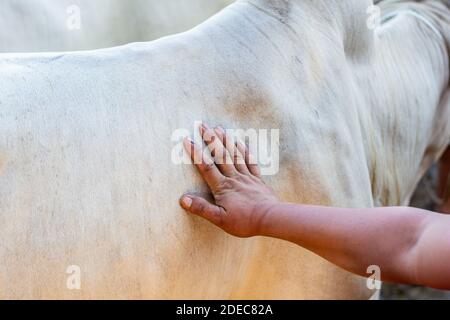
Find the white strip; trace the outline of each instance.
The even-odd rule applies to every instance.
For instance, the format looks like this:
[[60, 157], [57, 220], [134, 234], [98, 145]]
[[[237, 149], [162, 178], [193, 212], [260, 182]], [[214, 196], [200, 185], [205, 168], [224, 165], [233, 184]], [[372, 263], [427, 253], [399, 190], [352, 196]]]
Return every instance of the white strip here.
[[381, 24], [383, 24], [400, 14], [407, 14], [411, 15], [415, 17], [423, 22], [435, 32], [442, 41], [445, 41], [445, 38], [432, 22], [416, 11], [412, 9], [407, 9], [409, 10], [405, 10], [395, 11], [384, 16], [381, 20]]

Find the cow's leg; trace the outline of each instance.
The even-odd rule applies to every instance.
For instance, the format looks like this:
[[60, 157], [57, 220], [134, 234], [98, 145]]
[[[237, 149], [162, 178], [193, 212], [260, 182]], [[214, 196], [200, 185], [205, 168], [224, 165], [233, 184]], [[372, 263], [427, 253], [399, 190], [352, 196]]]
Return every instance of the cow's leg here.
[[443, 213], [450, 214], [450, 146], [445, 152], [439, 163], [439, 178], [438, 193], [439, 197], [444, 198], [444, 203], [439, 207], [439, 211]]

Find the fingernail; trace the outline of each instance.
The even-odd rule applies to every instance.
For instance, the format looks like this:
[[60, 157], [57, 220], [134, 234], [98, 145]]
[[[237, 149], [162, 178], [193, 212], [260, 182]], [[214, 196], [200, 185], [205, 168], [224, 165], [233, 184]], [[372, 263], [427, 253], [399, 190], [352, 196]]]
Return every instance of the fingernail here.
[[190, 197], [186, 197], [186, 196], [182, 198], [181, 203], [184, 208], [190, 208], [192, 204], [192, 199]]
[[210, 131], [211, 133], [211, 129], [206, 123], [202, 123], [202, 127], [203, 133], [202, 133], [203, 135], [208, 133], [211, 134]]
[[185, 140], [187, 142], [193, 145], [195, 145], [195, 143], [190, 137], [186, 137]]
[[190, 144], [191, 143], [191, 139], [190, 138], [186, 136], [185, 138], [184, 136], [183, 143], [186, 144]]

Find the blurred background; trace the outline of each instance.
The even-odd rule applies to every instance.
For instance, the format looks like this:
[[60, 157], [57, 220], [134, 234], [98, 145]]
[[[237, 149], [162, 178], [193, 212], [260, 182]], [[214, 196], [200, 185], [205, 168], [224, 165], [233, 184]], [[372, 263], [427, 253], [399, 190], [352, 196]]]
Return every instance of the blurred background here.
[[202, 22], [222, 9], [233, 1], [229, 0], [62, 0], [0, 0], [0, 52], [31, 52], [54, 51], [69, 51], [95, 49], [122, 45], [127, 43], [152, 40], [167, 35], [186, 31]]
[[[64, 51], [89, 50], [116, 46], [134, 42], [153, 40], [163, 36], [186, 31], [207, 19], [234, 1], [231, 0], [94, 0], [0, 0], [0, 53]], [[426, 175], [419, 185], [413, 197], [411, 205], [417, 207], [436, 211], [440, 196], [437, 191], [439, 180], [438, 169], [436, 165]], [[418, 287], [384, 284], [381, 295], [382, 299], [450, 299], [450, 292], [441, 291]]]

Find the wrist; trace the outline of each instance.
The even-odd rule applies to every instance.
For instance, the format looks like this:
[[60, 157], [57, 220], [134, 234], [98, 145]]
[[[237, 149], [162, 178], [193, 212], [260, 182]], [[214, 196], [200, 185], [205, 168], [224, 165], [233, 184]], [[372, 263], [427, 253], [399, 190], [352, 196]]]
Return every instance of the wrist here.
[[276, 208], [282, 204], [277, 200], [270, 200], [268, 201], [262, 202], [254, 208], [254, 216], [258, 217], [256, 236], [270, 236], [271, 232], [271, 227], [273, 223], [274, 212], [277, 212]]

